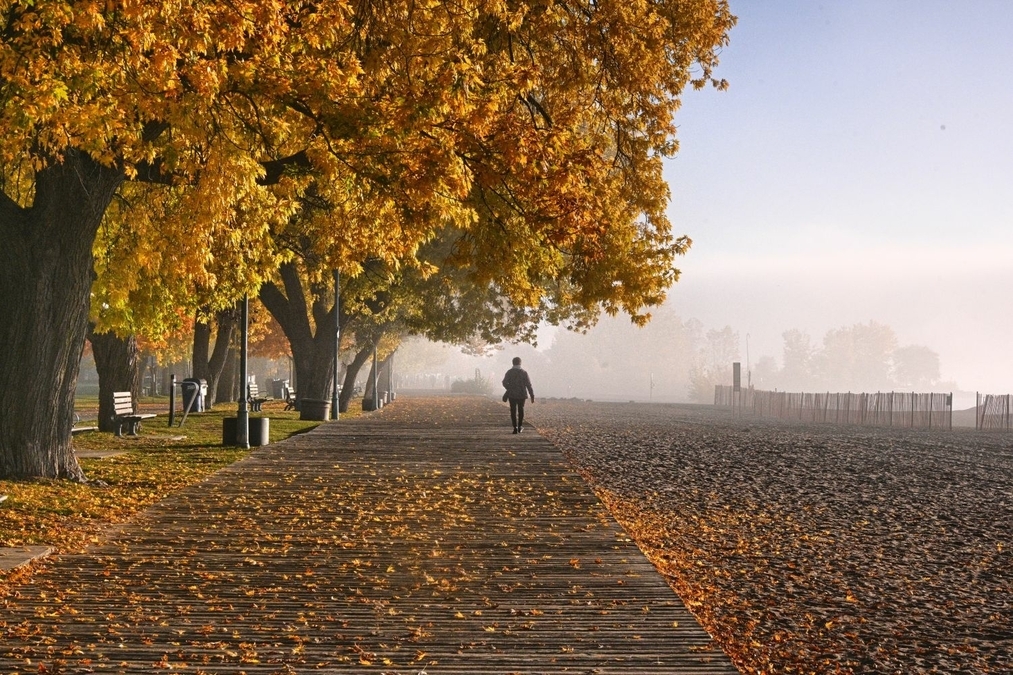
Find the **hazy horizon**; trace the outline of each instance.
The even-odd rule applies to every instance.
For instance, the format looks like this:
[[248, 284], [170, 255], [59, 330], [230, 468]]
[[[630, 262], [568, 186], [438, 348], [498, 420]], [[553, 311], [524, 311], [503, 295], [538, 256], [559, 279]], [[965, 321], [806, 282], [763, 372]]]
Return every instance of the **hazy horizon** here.
[[1013, 360], [1006, 355], [1006, 341], [1013, 332], [1013, 317], [1003, 296], [1013, 281], [1013, 205], [1006, 196], [1013, 170], [1013, 90], [1007, 86], [1013, 67], [1013, 4], [993, 0], [968, 3], [858, 0], [846, 3], [775, 2], [731, 4], [739, 20], [716, 73], [731, 83], [727, 92], [687, 92], [679, 115], [680, 152], [666, 167], [673, 198], [670, 213], [676, 234], [688, 234], [695, 242], [688, 255], [677, 263], [683, 274], [668, 300], [680, 315], [696, 317], [711, 327], [732, 326], [750, 338], [750, 356], [779, 355], [782, 332], [794, 328], [808, 332], [816, 342], [830, 329], [872, 320], [892, 326], [902, 342], [926, 345], [940, 354], [943, 379], [954, 380], [964, 389], [997, 392], [1013, 391]]

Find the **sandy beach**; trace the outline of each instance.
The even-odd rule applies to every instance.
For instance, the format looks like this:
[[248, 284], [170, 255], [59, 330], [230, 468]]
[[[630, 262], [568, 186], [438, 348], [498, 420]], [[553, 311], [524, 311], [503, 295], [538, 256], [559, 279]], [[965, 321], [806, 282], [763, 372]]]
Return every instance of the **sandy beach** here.
[[1013, 673], [1013, 435], [962, 429], [926, 431], [820, 425], [789, 425], [743, 417], [706, 406], [550, 401], [531, 406], [528, 420], [561, 449], [744, 673]]

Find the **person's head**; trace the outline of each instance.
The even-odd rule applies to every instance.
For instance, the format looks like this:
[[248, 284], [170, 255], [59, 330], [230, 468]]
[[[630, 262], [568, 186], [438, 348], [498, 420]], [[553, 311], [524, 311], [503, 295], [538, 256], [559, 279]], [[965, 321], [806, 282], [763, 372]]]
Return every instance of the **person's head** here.
[[515, 366], [520, 366], [521, 364], [521, 358], [519, 357], [514, 357], [512, 360], [512, 364]]

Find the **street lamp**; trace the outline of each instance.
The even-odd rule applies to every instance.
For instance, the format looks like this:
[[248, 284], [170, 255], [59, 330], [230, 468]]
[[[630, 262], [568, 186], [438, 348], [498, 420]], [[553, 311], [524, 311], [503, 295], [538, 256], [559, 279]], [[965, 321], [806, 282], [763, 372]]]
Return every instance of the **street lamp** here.
[[331, 413], [331, 418], [335, 420], [339, 419], [339, 392], [340, 362], [339, 360], [340, 352], [340, 274], [338, 268], [333, 271], [334, 283], [335, 302], [334, 307], [334, 327], [335, 335], [334, 364]]
[[241, 308], [241, 335], [240, 358], [240, 372], [241, 384], [237, 416], [236, 445], [243, 448], [250, 448], [249, 439], [248, 382], [248, 335], [249, 301], [248, 294], [243, 297]]

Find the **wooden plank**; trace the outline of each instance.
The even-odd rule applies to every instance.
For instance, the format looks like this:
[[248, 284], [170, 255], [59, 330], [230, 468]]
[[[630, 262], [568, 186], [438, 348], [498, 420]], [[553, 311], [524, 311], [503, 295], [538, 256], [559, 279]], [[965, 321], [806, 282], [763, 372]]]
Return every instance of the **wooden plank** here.
[[164, 501], [84, 554], [62, 556], [3, 603], [0, 671], [61, 667], [62, 672], [142, 672], [165, 667], [184, 672], [272, 673], [371, 665], [383, 673], [676, 673], [710, 675], [738, 672], [556, 449], [532, 430], [513, 436], [497, 403], [470, 400], [451, 417], [423, 413], [427, 402], [400, 397], [393, 408], [424, 407], [400, 422], [387, 419], [390, 407], [367, 418], [323, 424], [319, 429], [261, 449], [205, 482]]

